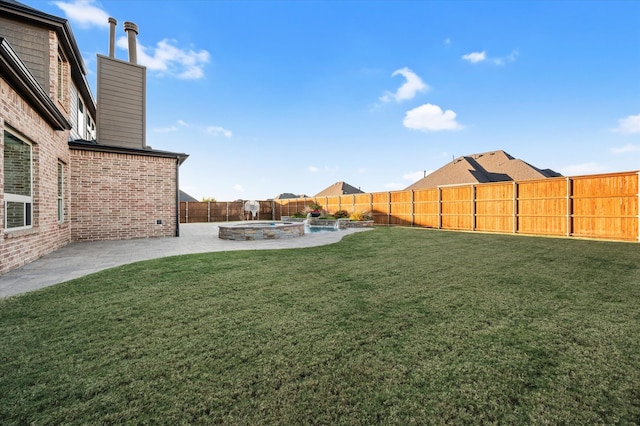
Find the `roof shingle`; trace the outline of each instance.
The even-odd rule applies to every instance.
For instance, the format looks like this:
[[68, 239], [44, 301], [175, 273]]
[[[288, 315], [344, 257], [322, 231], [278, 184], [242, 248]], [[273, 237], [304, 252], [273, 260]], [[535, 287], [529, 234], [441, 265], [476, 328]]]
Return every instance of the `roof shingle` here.
[[561, 176], [561, 174], [549, 169], [539, 169], [521, 160], [515, 158], [501, 150], [459, 157], [406, 188], [407, 190], [416, 189], [434, 188], [440, 186], [447, 185], [530, 180]]
[[315, 195], [315, 197], [330, 196], [336, 196], [350, 194], [354, 194], [363, 193], [363, 191], [355, 187], [344, 182], [337, 182], [332, 185], [326, 188], [322, 191]]

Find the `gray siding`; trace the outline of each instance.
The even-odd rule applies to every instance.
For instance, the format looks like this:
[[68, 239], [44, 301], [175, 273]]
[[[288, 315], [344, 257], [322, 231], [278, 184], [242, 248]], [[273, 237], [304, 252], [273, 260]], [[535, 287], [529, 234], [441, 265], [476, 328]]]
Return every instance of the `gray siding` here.
[[145, 133], [146, 123], [146, 71], [145, 67], [116, 59], [98, 55], [97, 120], [97, 140], [99, 144], [141, 149], [146, 147]]
[[0, 36], [6, 38], [28, 68], [45, 91], [46, 93], [50, 93], [49, 82], [49, 43], [48, 30], [27, 24], [28, 23], [12, 21], [0, 16]]

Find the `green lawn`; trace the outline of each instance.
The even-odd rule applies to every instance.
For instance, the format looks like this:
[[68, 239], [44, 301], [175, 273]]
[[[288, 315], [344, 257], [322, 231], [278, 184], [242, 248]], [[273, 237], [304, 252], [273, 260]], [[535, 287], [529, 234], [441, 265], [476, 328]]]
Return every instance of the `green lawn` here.
[[336, 245], [296, 250], [228, 252], [174, 257], [127, 265], [22, 296], [0, 300], [0, 424], [212, 424], [324, 424], [328, 425], [415, 424], [638, 424], [640, 418], [640, 244], [446, 232], [420, 229], [383, 228], [349, 236]]

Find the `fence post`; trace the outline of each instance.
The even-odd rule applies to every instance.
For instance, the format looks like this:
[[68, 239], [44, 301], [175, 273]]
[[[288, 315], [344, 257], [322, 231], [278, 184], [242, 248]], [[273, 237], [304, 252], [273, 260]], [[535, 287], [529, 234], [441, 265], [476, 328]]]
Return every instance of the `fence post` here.
[[375, 221], [373, 206], [373, 193], [370, 193], [370, 211], [373, 218], [374, 218], [374, 223]]
[[438, 198], [438, 229], [442, 229], [442, 188], [438, 186], [437, 190]]
[[414, 191], [412, 188], [411, 193], [411, 226], [412, 228], [415, 224], [415, 204]]
[[355, 197], [356, 197], [354, 193], [352, 196], [352, 214], [355, 213]]
[[471, 209], [471, 230], [475, 232], [476, 226], [476, 189], [474, 184], [472, 184], [471, 187], [471, 200], [472, 204]]
[[189, 223], [189, 201], [185, 202], [185, 223]]
[[518, 210], [519, 206], [518, 197], [518, 190], [519, 186], [517, 181], [514, 181], [513, 184], [513, 232], [514, 234], [518, 232]]
[[387, 216], [387, 225], [389, 226], [391, 223], [391, 192], [388, 192], [388, 197]]
[[229, 220], [229, 202], [226, 202], [226, 222], [230, 221]]
[[572, 235], [572, 218], [573, 214], [572, 209], [572, 182], [570, 177], [567, 177], [566, 180], [566, 236], [569, 237]]

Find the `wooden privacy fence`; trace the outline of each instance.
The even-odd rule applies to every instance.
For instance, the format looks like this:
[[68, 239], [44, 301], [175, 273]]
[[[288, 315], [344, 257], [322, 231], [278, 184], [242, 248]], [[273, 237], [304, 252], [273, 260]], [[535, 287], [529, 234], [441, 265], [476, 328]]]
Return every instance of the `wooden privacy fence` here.
[[[608, 239], [626, 241], [639, 241], [639, 172], [622, 173], [558, 178], [530, 181], [442, 186], [437, 188], [295, 199], [260, 201], [259, 219], [278, 220], [283, 216], [290, 216], [312, 203], [320, 204], [327, 211], [370, 212], [376, 225], [402, 225], [457, 230]], [[243, 202], [181, 203], [181, 222], [193, 222], [242, 220]]]
[[[252, 218], [249, 212], [244, 211], [244, 206], [247, 200], [242, 201], [224, 202], [180, 202], [180, 223], [220, 222], [248, 220]], [[273, 215], [274, 209], [274, 201], [271, 200], [267, 201], [259, 201], [260, 207], [255, 219], [270, 220], [274, 220], [277, 218]]]

